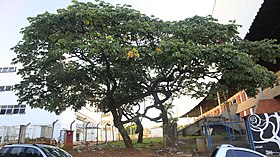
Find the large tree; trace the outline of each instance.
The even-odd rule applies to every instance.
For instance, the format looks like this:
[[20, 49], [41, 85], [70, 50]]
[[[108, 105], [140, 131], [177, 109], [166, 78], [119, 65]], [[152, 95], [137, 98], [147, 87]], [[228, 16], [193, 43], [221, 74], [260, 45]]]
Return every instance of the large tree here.
[[[183, 94], [189, 94], [193, 96], [205, 96], [210, 88], [225, 89], [227, 84], [236, 84], [236, 89], [246, 89], [250, 95], [254, 95], [259, 87], [265, 88], [274, 84], [276, 79], [274, 74], [256, 63], [259, 57], [269, 60], [279, 56], [279, 46], [274, 44], [273, 40], [268, 40], [257, 42], [244, 41], [237, 36], [237, 24], [231, 23], [226, 25], [220, 24], [214, 19], [210, 17], [201, 17], [197, 16], [180, 21], [166, 22], [156, 18], [146, 16], [128, 6], [113, 6], [107, 3], [101, 2], [99, 4], [75, 2], [66, 9], [59, 9], [56, 14], [45, 13], [29, 19], [30, 25], [22, 29], [23, 39], [13, 49], [17, 55], [13, 63], [21, 63], [24, 67], [18, 71], [23, 79], [16, 88], [20, 103], [25, 103], [33, 107], [38, 107], [59, 113], [70, 107], [77, 110], [88, 104], [95, 105], [101, 112], [111, 112], [114, 119], [114, 124], [119, 130], [124, 140], [126, 147], [133, 148], [132, 143], [122, 124], [132, 121], [136, 122], [142, 115], [154, 121], [162, 120], [164, 128], [164, 133], [168, 134], [167, 128], [169, 127], [167, 107], [165, 105], [170, 98]], [[151, 96], [155, 102], [146, 108], [143, 113], [131, 113], [132, 106], [141, 106], [141, 101]], [[154, 107], [162, 112], [158, 117], [147, 117], [145, 112]], [[126, 121], [122, 120], [124, 113], [129, 113], [129, 117]], [[221, 79], [225, 80], [225, 84], [216, 83]]]
[[217, 23], [217, 20], [210, 17], [200, 17], [197, 16], [180, 21], [170, 22], [165, 22], [160, 41], [157, 45], [158, 46], [152, 54], [150, 58], [144, 58], [150, 61], [153, 71], [146, 73], [147, 76], [143, 85], [145, 89], [154, 89], [151, 93], [154, 103], [146, 109], [155, 108], [161, 111], [161, 114], [156, 117], [145, 117], [151, 120], [158, 122], [163, 122], [164, 140], [166, 141], [171, 132], [167, 114], [168, 112], [165, 106], [166, 102], [174, 98], [183, 94], [195, 97], [201, 97], [218, 92], [226, 93], [229, 90], [245, 90], [249, 96], [254, 97], [257, 93], [259, 88], [263, 89], [275, 85], [276, 77], [273, 72], [269, 71], [263, 66], [256, 64], [259, 59], [273, 62], [276, 57], [280, 57], [279, 49], [279, 45], [275, 44], [275, 40], [266, 40], [253, 42], [241, 39], [238, 35], [237, 29], [239, 25], [232, 22], [226, 25]]
[[119, 130], [127, 147], [132, 148], [132, 143], [121, 121], [123, 114], [121, 107], [124, 104], [133, 104], [146, 97], [150, 93], [143, 93], [141, 88], [134, 84], [143, 76], [141, 69], [137, 69], [137, 65], [140, 60], [139, 49], [150, 49], [154, 40], [154, 36], [153, 23], [158, 21], [146, 16], [137, 11], [132, 9], [127, 6], [115, 6], [102, 2], [98, 4], [75, 2], [66, 9], [57, 10], [57, 14], [45, 13], [32, 18], [28, 18], [30, 25], [22, 30], [23, 38], [13, 49], [17, 54], [17, 58], [14, 59], [14, 63], [22, 63], [23, 67], [19, 72], [23, 79], [16, 88], [18, 90], [19, 102], [28, 104], [33, 107], [40, 107], [58, 114], [70, 107], [77, 110], [88, 104], [95, 105], [101, 112], [111, 112], [114, 118], [114, 124]]

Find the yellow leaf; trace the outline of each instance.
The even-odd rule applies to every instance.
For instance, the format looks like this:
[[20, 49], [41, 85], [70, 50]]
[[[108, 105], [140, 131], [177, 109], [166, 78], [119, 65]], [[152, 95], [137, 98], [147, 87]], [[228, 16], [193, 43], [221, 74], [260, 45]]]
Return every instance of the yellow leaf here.
[[140, 58], [140, 53], [139, 55], [138, 50], [136, 54], [135, 52], [135, 56], [138, 58]]
[[128, 51], [127, 56], [128, 60], [130, 58], [134, 58], [135, 53], [132, 51]]
[[110, 40], [113, 40], [113, 38], [110, 34], [107, 38]]
[[156, 52], [161, 53], [162, 51], [160, 48], [156, 48], [155, 50]]
[[138, 53], [138, 50], [135, 48], [132, 49], [133, 52]]
[[86, 23], [87, 25], [90, 24], [90, 21], [86, 19], [83, 21], [85, 25]]

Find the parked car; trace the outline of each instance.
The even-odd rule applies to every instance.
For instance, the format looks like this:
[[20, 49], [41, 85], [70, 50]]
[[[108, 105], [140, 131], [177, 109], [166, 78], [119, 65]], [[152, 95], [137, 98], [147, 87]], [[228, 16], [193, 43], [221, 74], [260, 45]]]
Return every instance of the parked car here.
[[267, 156], [260, 153], [256, 151], [250, 149], [238, 147], [235, 147], [231, 145], [225, 144], [223, 144], [215, 149], [212, 154], [211, 157], [267, 157]]
[[0, 149], [0, 157], [74, 157], [64, 150], [60, 148], [48, 145], [34, 144], [9, 144]]

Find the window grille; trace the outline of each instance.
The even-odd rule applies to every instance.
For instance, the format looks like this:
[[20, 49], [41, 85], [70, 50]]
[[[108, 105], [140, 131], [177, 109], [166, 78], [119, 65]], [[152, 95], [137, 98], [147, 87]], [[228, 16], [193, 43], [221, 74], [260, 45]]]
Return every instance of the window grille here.
[[5, 115], [20, 114], [25, 114], [26, 106], [27, 105], [0, 105], [0, 115]]

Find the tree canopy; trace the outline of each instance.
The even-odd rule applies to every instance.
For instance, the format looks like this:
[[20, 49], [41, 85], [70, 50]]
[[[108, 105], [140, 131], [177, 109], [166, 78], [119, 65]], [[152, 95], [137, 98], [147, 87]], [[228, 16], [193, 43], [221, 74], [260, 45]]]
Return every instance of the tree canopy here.
[[[225, 89], [227, 84], [235, 84], [238, 90], [245, 89], [249, 95], [254, 96], [258, 87], [264, 88], [275, 85], [276, 75], [255, 62], [260, 58], [270, 61], [279, 56], [279, 47], [274, 40], [266, 40], [254, 42], [244, 40], [238, 37], [237, 26], [234, 22], [227, 24], [220, 24], [212, 16], [203, 17], [197, 16], [179, 21], [163, 21], [157, 18], [146, 16], [126, 5], [112, 5], [104, 2], [94, 3], [83, 3], [75, 1], [67, 8], [57, 10], [57, 13], [53, 14], [47, 12], [36, 16], [28, 18], [30, 25], [22, 29], [23, 38], [13, 49], [17, 56], [12, 63], [21, 63], [24, 67], [18, 71], [23, 79], [16, 87], [19, 103], [25, 103], [33, 107], [39, 107], [59, 114], [67, 108], [79, 109], [87, 104], [95, 105], [102, 112], [112, 112], [115, 125], [121, 132], [127, 147], [131, 147], [131, 143], [123, 125], [122, 117], [124, 105], [137, 105], [146, 98], [152, 96], [155, 102], [150, 108], [156, 108], [164, 112], [161, 116], [166, 115], [164, 103], [172, 97], [182, 94], [187, 94], [197, 97], [205, 96], [211, 88], [220, 89]], [[225, 84], [216, 83], [221, 79], [225, 79]], [[138, 113], [137, 117], [145, 115]]]

